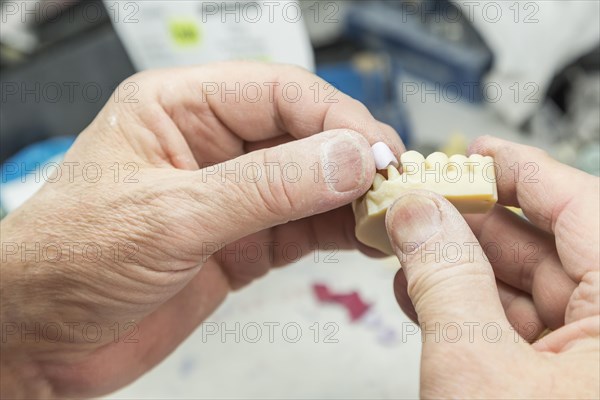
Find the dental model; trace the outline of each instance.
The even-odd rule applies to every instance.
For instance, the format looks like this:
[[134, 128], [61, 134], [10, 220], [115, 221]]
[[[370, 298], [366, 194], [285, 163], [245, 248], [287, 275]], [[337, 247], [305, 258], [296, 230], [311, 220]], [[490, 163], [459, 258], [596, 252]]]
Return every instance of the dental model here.
[[[366, 194], [353, 203], [353, 207], [356, 223], [356, 237], [363, 243], [390, 255], [394, 254], [385, 228], [385, 217], [388, 209], [401, 194], [407, 191], [417, 189], [427, 190], [440, 194], [450, 201], [461, 213], [485, 213], [493, 207], [497, 200], [497, 194], [494, 163], [492, 157], [474, 154], [469, 157], [462, 155], [454, 155], [450, 157], [440, 152], [433, 153], [425, 159], [420, 153], [413, 151], [406, 152], [401, 157], [401, 173], [396, 167], [393, 161], [387, 152], [381, 150], [377, 153], [373, 148], [377, 167], [381, 172], [376, 174], [372, 187]], [[384, 154], [382, 158], [377, 154]], [[387, 167], [385, 172], [381, 170]]]

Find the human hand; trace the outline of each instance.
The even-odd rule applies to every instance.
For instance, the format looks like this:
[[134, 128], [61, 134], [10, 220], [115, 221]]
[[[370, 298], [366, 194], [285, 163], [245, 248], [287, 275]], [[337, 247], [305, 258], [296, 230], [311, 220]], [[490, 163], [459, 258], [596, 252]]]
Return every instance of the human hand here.
[[[290, 243], [304, 255], [317, 246], [336, 244], [340, 249], [360, 247], [353, 236], [354, 220], [349, 203], [368, 190], [376, 170], [369, 145], [383, 140], [399, 155], [404, 147], [393, 129], [376, 121], [364, 106], [300, 68], [252, 63], [225, 63], [198, 67], [146, 72], [135, 75], [120, 86], [114, 97], [70, 149], [59, 171], [33, 198], [2, 221], [2, 321], [9, 329], [3, 337], [3, 381], [25, 376], [25, 395], [95, 396], [110, 392], [134, 380], [164, 358], [221, 303], [229, 291], [242, 286], [291, 259], [284, 252]], [[242, 252], [251, 245], [261, 253], [246, 257]], [[129, 103], [132, 85], [137, 91], [134, 103]], [[56, 323], [63, 335], [57, 341], [54, 332]], [[34, 331], [33, 335], [22, 337], [23, 330]]]
[[[470, 152], [492, 156], [498, 165], [497, 176], [500, 205], [521, 207], [529, 222], [499, 205], [486, 215], [468, 215], [465, 220], [447, 200], [430, 192], [412, 192], [402, 196], [388, 212], [386, 222], [389, 234], [402, 266], [394, 282], [396, 297], [403, 310], [421, 326], [423, 346], [421, 370], [421, 396], [431, 398], [597, 398], [600, 394], [600, 334], [599, 179], [559, 163], [540, 150], [484, 136], [471, 145]], [[547, 328], [553, 331], [536, 341]]]

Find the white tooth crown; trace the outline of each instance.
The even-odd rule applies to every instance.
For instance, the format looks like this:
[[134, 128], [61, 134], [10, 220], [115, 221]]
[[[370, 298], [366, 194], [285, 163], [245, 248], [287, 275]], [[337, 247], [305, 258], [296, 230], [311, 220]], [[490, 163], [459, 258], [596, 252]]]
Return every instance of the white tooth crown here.
[[485, 213], [497, 202], [497, 194], [494, 162], [491, 157], [475, 154], [468, 157], [461, 155], [448, 156], [443, 153], [437, 152], [430, 155], [425, 159], [419, 152], [409, 151], [401, 155], [401, 172], [391, 164], [387, 169], [387, 178], [381, 173], [376, 174], [372, 187], [364, 196], [354, 202], [353, 206], [356, 222], [356, 236], [363, 243], [391, 255], [393, 253], [385, 227], [385, 217], [387, 210], [400, 195], [406, 191], [418, 189], [435, 192], [445, 197], [462, 213]]
[[390, 165], [398, 166], [398, 161], [389, 147], [383, 142], [377, 142], [371, 147], [372, 149], [376, 167], [379, 170], [387, 168]]

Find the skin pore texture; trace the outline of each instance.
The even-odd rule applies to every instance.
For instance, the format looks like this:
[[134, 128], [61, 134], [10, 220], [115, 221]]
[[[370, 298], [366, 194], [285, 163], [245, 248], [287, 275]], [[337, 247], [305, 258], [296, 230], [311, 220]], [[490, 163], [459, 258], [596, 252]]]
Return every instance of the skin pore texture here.
[[[405, 149], [394, 129], [375, 120], [363, 105], [338, 91], [307, 71], [289, 66], [244, 62], [232, 62], [197, 67], [143, 72], [126, 80], [139, 88], [135, 103], [114, 96], [68, 151], [62, 166], [97, 163], [102, 173], [98, 180], [88, 181], [80, 169], [45, 185], [35, 196], [2, 220], [1, 321], [19, 329], [2, 340], [1, 384], [2, 398], [92, 397], [107, 394], [133, 381], [164, 359], [220, 305], [230, 291], [242, 288], [286, 262], [278, 252], [250, 262], [228, 255], [242, 244], [256, 242], [297, 243], [307, 255], [313, 243], [335, 243], [341, 249], [357, 249], [375, 258], [383, 255], [357, 241], [351, 203], [368, 191], [376, 174], [371, 145], [383, 141], [398, 159]], [[498, 174], [499, 204], [522, 207], [527, 221], [497, 205], [489, 214], [463, 217], [446, 200], [429, 192], [408, 191], [391, 206], [385, 221], [392, 246], [401, 267], [392, 286], [401, 308], [423, 328], [473, 326], [473, 341], [463, 334], [456, 340], [429, 340], [424, 328], [420, 394], [425, 397], [565, 398], [598, 397], [599, 333], [599, 188], [598, 179], [561, 164], [537, 150], [485, 136], [472, 144], [471, 152], [493, 157], [503, 174]], [[216, 82], [229, 88], [257, 81], [266, 90], [257, 102], [203, 93], [206, 82]], [[450, 260], [420, 257], [418, 250], [434, 244], [481, 242], [468, 257]], [[73, 336], [64, 334], [59, 340], [42, 335], [19, 335], [20, 329], [72, 322]], [[515, 161], [522, 169], [528, 161], [538, 164], [537, 182], [529, 183], [513, 175]], [[508, 251], [516, 243], [521, 247], [532, 242], [538, 250], [532, 264]], [[113, 167], [130, 163], [136, 168], [133, 180], [115, 179]], [[83, 340], [85, 323], [96, 323], [105, 333], [97, 341]], [[24, 257], [23, 248], [32, 249], [53, 243], [51, 257]], [[281, 88], [292, 81], [305, 93], [295, 102], [283, 95]], [[492, 342], [482, 329], [488, 322], [499, 328], [498, 340]], [[505, 250], [500, 257], [484, 257], [487, 242]], [[101, 250], [98, 257], [88, 258], [81, 249], [86, 242]], [[135, 343], [127, 341], [129, 328], [114, 334], [113, 326], [136, 328]], [[327, 96], [316, 100], [310, 89], [316, 82]], [[225, 172], [238, 170], [253, 171], [239, 179]], [[301, 173], [289, 176], [288, 164], [297, 166]], [[530, 343], [547, 329], [553, 330], [539, 341]]]

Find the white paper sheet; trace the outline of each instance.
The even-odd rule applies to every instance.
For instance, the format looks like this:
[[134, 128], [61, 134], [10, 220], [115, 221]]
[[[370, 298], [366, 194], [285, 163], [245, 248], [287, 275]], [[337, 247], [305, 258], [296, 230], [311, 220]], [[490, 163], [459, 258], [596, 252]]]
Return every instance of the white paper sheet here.
[[314, 57], [304, 22], [301, 8], [297, 1], [164, 1], [150, 1], [124, 2], [112, 0], [104, 0], [116, 30], [137, 70], [198, 64], [235, 59], [250, 59], [294, 64], [314, 70]]

